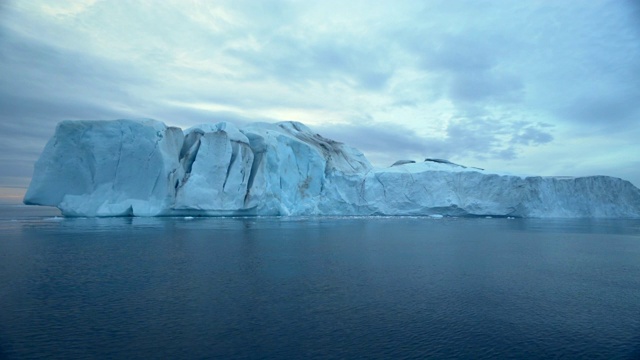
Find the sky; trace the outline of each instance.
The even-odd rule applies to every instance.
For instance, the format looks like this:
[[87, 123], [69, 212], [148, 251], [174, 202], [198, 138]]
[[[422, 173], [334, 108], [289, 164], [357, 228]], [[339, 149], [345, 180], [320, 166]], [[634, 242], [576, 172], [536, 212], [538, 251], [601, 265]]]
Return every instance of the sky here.
[[442, 158], [465, 165], [519, 174], [572, 176], [607, 175], [624, 178], [640, 187], [640, 2], [629, 0], [485, 1], [481, 0], [361, 1], [286, 1], [102, 0], [54, 1], [0, 0], [0, 202], [19, 202], [28, 186], [35, 162], [60, 121], [72, 119], [102, 120], [128, 118], [153, 118], [184, 129], [199, 123], [226, 121], [242, 126], [253, 121], [301, 121], [322, 135], [359, 148], [375, 166], [385, 167], [400, 159]]

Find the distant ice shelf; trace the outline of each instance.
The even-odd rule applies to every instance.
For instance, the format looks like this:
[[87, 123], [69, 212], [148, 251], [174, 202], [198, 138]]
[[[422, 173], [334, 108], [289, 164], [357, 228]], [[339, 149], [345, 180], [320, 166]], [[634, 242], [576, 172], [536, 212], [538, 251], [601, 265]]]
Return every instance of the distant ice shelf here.
[[640, 190], [627, 181], [609, 176], [562, 177], [518, 176], [492, 173], [479, 168], [468, 167], [445, 160], [427, 158], [423, 163], [402, 159], [389, 168], [374, 168], [360, 151], [345, 144], [324, 138], [299, 122], [255, 123], [239, 129], [231, 123], [203, 124], [184, 130], [153, 120], [115, 120], [111, 121], [62, 121], [36, 163], [32, 180], [24, 199], [25, 204], [57, 206], [65, 216], [168, 216], [355, 215], [482, 216], [556, 218], [640, 218]]

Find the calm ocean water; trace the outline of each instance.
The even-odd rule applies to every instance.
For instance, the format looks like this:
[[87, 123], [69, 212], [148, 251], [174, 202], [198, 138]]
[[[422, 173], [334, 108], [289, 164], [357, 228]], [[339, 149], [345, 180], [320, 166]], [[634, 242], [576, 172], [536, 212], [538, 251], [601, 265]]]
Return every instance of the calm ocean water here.
[[50, 209], [0, 206], [0, 358], [14, 359], [139, 358], [196, 359], [339, 358], [422, 359], [431, 358], [490, 359], [495, 358], [640, 359], [640, 221], [622, 220], [597, 221], [571, 220], [380, 218], [159, 218], [61, 219]]

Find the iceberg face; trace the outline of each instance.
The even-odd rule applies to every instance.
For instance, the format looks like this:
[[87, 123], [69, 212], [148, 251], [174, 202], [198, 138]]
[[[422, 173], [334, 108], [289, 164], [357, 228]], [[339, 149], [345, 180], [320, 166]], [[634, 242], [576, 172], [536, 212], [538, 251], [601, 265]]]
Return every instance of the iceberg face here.
[[365, 179], [364, 197], [369, 205], [373, 203], [376, 213], [395, 215], [407, 214], [422, 215], [477, 216], [502, 216], [548, 218], [640, 218], [640, 190], [627, 181], [616, 178], [603, 176], [579, 177], [526, 177], [486, 173], [457, 165], [417, 163], [399, 166], [370, 173]]
[[254, 209], [258, 214], [281, 215], [302, 215], [321, 214], [317, 207], [319, 202], [325, 195], [326, 177], [335, 174], [360, 174], [372, 169], [371, 165], [361, 152], [343, 144], [321, 137], [302, 124], [294, 122], [285, 122], [276, 124], [255, 124], [242, 131], [251, 139], [251, 144], [257, 159], [254, 163], [255, 173], [247, 198], [247, 206]]
[[181, 161], [185, 174], [177, 189], [174, 209], [185, 209], [219, 211], [231, 211], [243, 208], [254, 157], [247, 137], [234, 126], [226, 123], [221, 123], [216, 126], [199, 126], [186, 130], [186, 137], [181, 154]]
[[603, 176], [574, 178], [546, 177], [526, 177], [485, 173], [482, 169], [467, 167], [441, 159], [428, 159], [420, 164], [404, 159], [385, 169], [374, 169], [360, 151], [316, 134], [299, 122], [284, 122], [275, 124], [255, 123], [240, 129], [230, 123], [202, 124], [183, 131], [152, 120], [117, 120], [113, 121], [67, 121], [60, 123], [36, 165], [32, 182], [25, 197], [25, 203], [56, 206], [67, 216], [195, 216], [256, 215], [397, 215], [559, 217], [640, 217], [640, 190], [625, 180]]
[[182, 131], [153, 120], [133, 121], [127, 120], [105, 121], [64, 121], [57, 126], [56, 133], [46, 146], [42, 155], [35, 165], [33, 179], [23, 201], [27, 204], [58, 206], [64, 215], [92, 216], [111, 216], [130, 215], [151, 216], [160, 214], [173, 203], [173, 190], [175, 182], [182, 174], [178, 156], [184, 137]]

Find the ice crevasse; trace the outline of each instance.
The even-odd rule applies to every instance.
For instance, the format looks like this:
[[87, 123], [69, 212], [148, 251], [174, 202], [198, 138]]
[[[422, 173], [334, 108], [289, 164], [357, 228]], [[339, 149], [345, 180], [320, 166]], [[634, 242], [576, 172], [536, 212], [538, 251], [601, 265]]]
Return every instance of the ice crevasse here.
[[338, 215], [416, 215], [593, 218], [640, 218], [640, 190], [627, 181], [609, 176], [563, 177], [518, 176], [498, 174], [437, 159], [422, 162], [400, 161], [388, 168], [374, 168], [360, 151], [345, 144], [324, 138], [299, 122], [255, 123], [239, 128], [230, 123], [202, 124], [183, 130], [152, 120], [115, 120], [111, 121], [62, 121], [35, 165], [33, 178], [24, 199], [25, 204], [56, 206], [67, 216], [173, 216]]

